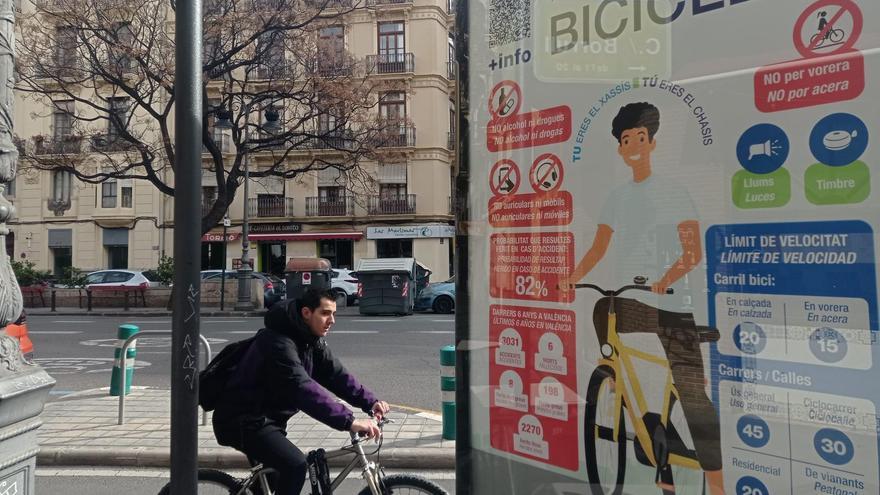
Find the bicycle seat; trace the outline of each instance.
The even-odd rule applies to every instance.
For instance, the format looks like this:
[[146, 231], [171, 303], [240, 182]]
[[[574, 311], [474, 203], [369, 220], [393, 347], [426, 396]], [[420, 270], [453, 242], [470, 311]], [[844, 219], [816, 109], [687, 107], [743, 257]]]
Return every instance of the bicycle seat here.
[[720, 333], [717, 328], [705, 326], [697, 326], [695, 330], [699, 338], [699, 343], [709, 343], [718, 341], [720, 338]]

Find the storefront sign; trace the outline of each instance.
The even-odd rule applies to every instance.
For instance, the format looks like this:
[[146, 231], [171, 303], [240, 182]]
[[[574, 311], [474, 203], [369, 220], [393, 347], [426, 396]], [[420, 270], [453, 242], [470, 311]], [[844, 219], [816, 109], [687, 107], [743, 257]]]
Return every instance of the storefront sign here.
[[401, 239], [424, 238], [450, 238], [455, 236], [455, 230], [454, 226], [444, 225], [418, 225], [414, 226], [393, 226], [371, 227], [367, 227], [367, 239]]
[[230, 242], [235, 241], [240, 238], [241, 234], [237, 232], [227, 233], [224, 240], [224, 234], [222, 233], [209, 232], [202, 236], [202, 242], [225, 242]]
[[289, 223], [251, 223], [249, 226], [249, 232], [254, 234], [269, 233], [298, 233], [302, 231], [302, 223], [287, 222]]

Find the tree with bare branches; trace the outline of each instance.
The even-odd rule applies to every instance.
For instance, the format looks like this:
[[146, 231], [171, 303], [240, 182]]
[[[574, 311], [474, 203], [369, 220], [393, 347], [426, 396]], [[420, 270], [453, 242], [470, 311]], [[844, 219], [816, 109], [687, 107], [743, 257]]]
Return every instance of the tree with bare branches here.
[[[216, 182], [216, 195], [205, 210], [200, 228], [206, 233], [220, 221], [243, 183], [246, 165], [252, 178], [275, 177], [290, 179], [310, 171], [334, 167], [351, 187], [370, 187], [371, 179], [360, 166], [364, 160], [375, 160], [382, 149], [400, 139], [406, 123], [377, 115], [378, 94], [397, 89], [392, 83], [368, 77], [371, 68], [348, 55], [342, 47], [323, 36], [340, 18], [364, 7], [365, 0], [206, 0], [204, 16], [203, 81], [203, 172]], [[175, 0], [35, 0], [34, 8], [21, 14], [17, 89], [64, 119], [57, 119], [52, 137], [41, 135], [18, 141], [23, 168], [71, 172], [76, 179], [93, 184], [120, 178], [147, 181], [165, 195], [174, 196], [173, 171], [176, 165], [172, 126], [175, 97], [173, 19]], [[321, 153], [294, 154], [307, 148]]]

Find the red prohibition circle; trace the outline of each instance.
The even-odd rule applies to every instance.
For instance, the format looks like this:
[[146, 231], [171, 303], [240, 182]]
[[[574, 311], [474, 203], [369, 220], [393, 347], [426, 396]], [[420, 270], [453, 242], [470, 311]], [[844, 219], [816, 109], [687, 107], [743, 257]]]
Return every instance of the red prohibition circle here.
[[[793, 35], [794, 46], [804, 58], [809, 58], [832, 55], [851, 50], [860, 36], [863, 26], [863, 15], [857, 4], [850, 0], [818, 0], [802, 12], [795, 24]], [[802, 35], [804, 26], [816, 11], [829, 6], [838, 6], [841, 10], [828, 23], [827, 29], [833, 28], [833, 24], [844, 14], [848, 13], [852, 16], [853, 30], [847, 40], [834, 50], [822, 53], [815, 53], [815, 46], [811, 47], [812, 43], [805, 43]]]
[[[553, 192], [557, 190], [561, 187], [564, 176], [563, 164], [560, 158], [552, 153], [545, 153], [537, 158], [533, 163], [530, 169], [529, 176], [529, 181], [536, 193]], [[557, 174], [553, 175], [554, 170]]]
[[[496, 196], [501, 196], [514, 194], [518, 189], [520, 185], [520, 176], [518, 166], [514, 161], [507, 159], [502, 159], [494, 164], [489, 175], [489, 182], [492, 193]], [[503, 169], [506, 165], [507, 169]]]
[[[520, 87], [515, 81], [509, 80], [504, 80], [495, 85], [490, 94], [489, 105], [489, 110], [493, 119], [501, 119], [509, 117], [518, 113], [522, 105], [522, 92]], [[502, 101], [500, 93], [505, 87], [510, 88], [511, 91]], [[512, 101], [511, 102], [511, 98], [516, 98]]]

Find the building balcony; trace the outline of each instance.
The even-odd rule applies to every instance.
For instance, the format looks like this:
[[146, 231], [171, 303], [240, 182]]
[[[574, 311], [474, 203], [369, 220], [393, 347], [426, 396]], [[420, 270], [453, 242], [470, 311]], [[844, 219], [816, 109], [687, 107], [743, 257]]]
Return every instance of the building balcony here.
[[105, 152], [126, 151], [134, 148], [134, 146], [131, 142], [127, 141], [120, 137], [103, 133], [102, 135], [93, 136], [91, 139], [91, 146], [93, 151], [98, 152]]
[[381, 148], [396, 147], [414, 147], [416, 143], [416, 130], [414, 126], [405, 124], [397, 126], [390, 126], [377, 136], [376, 146]]
[[351, 150], [355, 148], [357, 144], [351, 132], [339, 131], [323, 131], [316, 131], [317, 136], [312, 137], [303, 143], [303, 148], [318, 150]]
[[60, 136], [50, 139], [39, 139], [35, 140], [35, 155], [50, 155], [77, 154], [83, 152], [83, 138], [80, 136], [74, 136]]
[[367, 0], [367, 6], [372, 7], [389, 5], [412, 4], [413, 0]]
[[457, 80], [457, 65], [455, 61], [447, 61], [447, 78], [451, 81]]
[[263, 197], [259, 198], [252, 198], [248, 199], [248, 210], [249, 216], [257, 218], [288, 218], [294, 216], [294, 199], [285, 197]]
[[340, 216], [354, 216], [354, 201], [348, 197], [333, 198], [311, 197], [306, 197], [306, 216], [311, 217]]
[[406, 194], [408, 195], [394, 196], [387, 197], [385, 196], [373, 196], [369, 197], [368, 208], [369, 215], [413, 215], [416, 211], [416, 194]]
[[306, 5], [315, 8], [338, 9], [349, 9], [353, 7], [353, 0], [306, 0]]
[[447, 149], [451, 151], [453, 151], [456, 149], [457, 141], [456, 133], [451, 131], [447, 133]]
[[389, 74], [414, 73], [414, 54], [410, 52], [396, 52], [374, 55], [368, 55], [366, 59], [366, 68], [368, 74]]
[[354, 62], [346, 56], [344, 61], [341, 61], [337, 58], [329, 57], [319, 54], [318, 59], [313, 62], [312, 67], [312, 71], [320, 77], [326, 78], [343, 77], [347, 77], [352, 75], [354, 70]]

